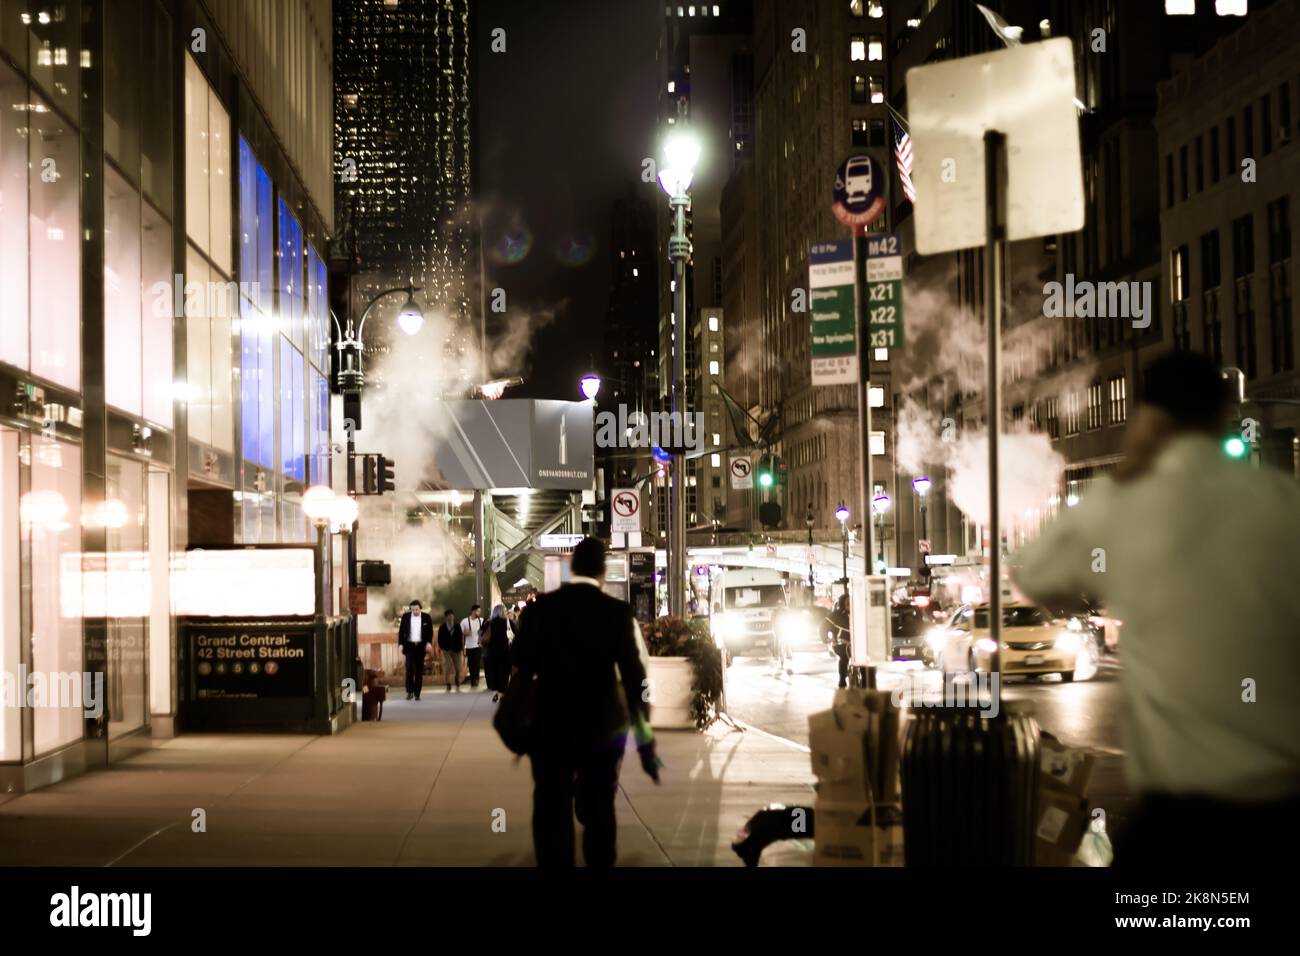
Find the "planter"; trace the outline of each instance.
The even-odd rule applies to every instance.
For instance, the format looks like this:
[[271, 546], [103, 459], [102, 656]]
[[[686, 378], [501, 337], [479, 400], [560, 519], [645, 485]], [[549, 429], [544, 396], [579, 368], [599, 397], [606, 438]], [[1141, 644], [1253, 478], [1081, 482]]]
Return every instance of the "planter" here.
[[695, 724], [691, 714], [692, 688], [694, 681], [694, 671], [689, 657], [649, 657], [647, 675], [651, 697], [650, 702], [650, 725], [656, 729], [694, 729]]

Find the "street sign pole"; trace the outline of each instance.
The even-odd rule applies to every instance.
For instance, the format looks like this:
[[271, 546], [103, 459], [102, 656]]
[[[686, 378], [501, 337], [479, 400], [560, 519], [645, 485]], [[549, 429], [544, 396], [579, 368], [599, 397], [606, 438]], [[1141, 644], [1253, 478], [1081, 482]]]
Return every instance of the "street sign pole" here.
[[858, 366], [858, 386], [857, 390], [859, 441], [859, 472], [860, 488], [858, 514], [862, 529], [864, 576], [874, 573], [870, 563], [873, 550], [870, 507], [872, 496], [873, 474], [870, 449], [872, 418], [869, 398], [871, 349], [864, 329], [868, 308], [863, 243], [863, 227], [855, 227], [853, 236], [855, 288], [855, 344]]
[[989, 129], [984, 135], [985, 156], [986, 230], [985, 258], [986, 322], [988, 349], [988, 439], [990, 496], [989, 515], [989, 559], [990, 589], [989, 612], [990, 638], [994, 644], [990, 667], [990, 674], [1000, 674], [1002, 614], [999, 453], [1002, 408], [1001, 349], [1002, 300], [1006, 229], [1005, 218], [1005, 133]]

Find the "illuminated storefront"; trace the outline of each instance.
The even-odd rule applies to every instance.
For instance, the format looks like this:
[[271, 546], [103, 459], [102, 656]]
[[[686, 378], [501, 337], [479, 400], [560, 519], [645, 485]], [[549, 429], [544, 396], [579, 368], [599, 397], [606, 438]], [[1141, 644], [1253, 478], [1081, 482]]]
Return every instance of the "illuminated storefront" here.
[[0, 10], [0, 391], [16, 399], [0, 404], [0, 798], [103, 763], [176, 729], [178, 700], [176, 615], [187, 548], [312, 541], [298, 498], [309, 482], [330, 482], [326, 225], [331, 219], [330, 23], [315, 21], [309, 0], [263, 5], [208, 5], [202, 0], [1, 0]]

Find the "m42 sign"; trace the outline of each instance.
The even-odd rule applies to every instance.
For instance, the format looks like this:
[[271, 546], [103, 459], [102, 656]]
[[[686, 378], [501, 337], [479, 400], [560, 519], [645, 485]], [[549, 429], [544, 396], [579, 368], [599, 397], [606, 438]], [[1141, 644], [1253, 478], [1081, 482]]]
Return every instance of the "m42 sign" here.
[[903, 349], [904, 344], [902, 287], [903, 273], [901, 245], [896, 235], [891, 232], [866, 237], [865, 286], [867, 300], [865, 309], [869, 336], [869, 348]]

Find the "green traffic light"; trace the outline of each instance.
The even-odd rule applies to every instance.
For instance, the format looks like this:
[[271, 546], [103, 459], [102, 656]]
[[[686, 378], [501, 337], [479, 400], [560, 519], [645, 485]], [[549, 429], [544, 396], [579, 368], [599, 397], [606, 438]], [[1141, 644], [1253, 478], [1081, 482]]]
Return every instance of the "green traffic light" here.
[[1233, 458], [1242, 458], [1247, 451], [1245, 442], [1241, 438], [1233, 436], [1225, 440], [1224, 445], [1224, 449], [1227, 455]]
[[759, 475], [759, 480], [760, 486], [764, 488], [768, 488], [772, 486], [773, 482], [773, 477], [771, 473], [765, 472]]

